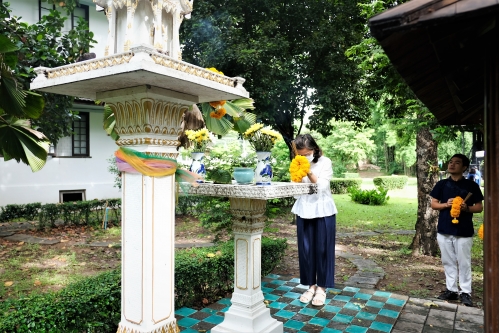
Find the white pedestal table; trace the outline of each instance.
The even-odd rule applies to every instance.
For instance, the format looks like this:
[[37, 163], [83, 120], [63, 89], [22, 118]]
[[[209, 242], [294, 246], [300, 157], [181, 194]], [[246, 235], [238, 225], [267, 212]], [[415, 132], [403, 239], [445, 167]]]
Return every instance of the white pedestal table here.
[[201, 184], [197, 187], [191, 187], [189, 191], [190, 195], [199, 195], [229, 197], [230, 203], [230, 209], [233, 216], [233, 226], [235, 249], [234, 291], [231, 300], [232, 304], [225, 314], [224, 321], [212, 329], [212, 333], [256, 332], [261, 333], [283, 333], [283, 323], [272, 318], [269, 309], [265, 306], [263, 294], [261, 288], [261, 236], [264, 228], [266, 203], [268, 199], [280, 198], [317, 192], [316, 184], [273, 182], [272, 185], [264, 186], [249, 185]]

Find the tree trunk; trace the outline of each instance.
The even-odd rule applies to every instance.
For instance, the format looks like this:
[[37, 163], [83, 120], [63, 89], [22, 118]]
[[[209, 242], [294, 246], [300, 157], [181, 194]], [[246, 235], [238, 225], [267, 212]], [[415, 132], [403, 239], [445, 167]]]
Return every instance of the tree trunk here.
[[438, 179], [438, 172], [433, 172], [429, 173], [429, 169], [430, 165], [437, 166], [437, 144], [428, 128], [423, 128], [418, 131], [416, 139], [417, 167], [418, 209], [417, 220], [415, 226], [416, 232], [411, 245], [413, 255], [423, 254], [433, 256], [437, 255], [438, 250], [437, 235], [437, 231], [438, 211], [433, 210], [430, 205], [431, 201], [430, 193]]

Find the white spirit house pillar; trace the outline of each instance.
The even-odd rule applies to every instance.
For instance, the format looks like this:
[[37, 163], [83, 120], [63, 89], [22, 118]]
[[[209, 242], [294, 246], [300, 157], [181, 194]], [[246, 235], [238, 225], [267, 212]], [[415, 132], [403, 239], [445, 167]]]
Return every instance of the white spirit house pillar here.
[[191, 187], [189, 194], [230, 197], [230, 209], [233, 216], [233, 229], [235, 246], [234, 261], [234, 290], [231, 300], [232, 304], [225, 314], [223, 322], [211, 329], [211, 333], [283, 333], [283, 323], [271, 317], [269, 308], [266, 307], [261, 287], [261, 242], [265, 221], [265, 212], [267, 200], [276, 198], [289, 197], [297, 195], [313, 193], [317, 191], [316, 184], [288, 183], [277, 183], [267, 186], [207, 184], [201, 184], [197, 187]]
[[[157, 50], [149, 45], [138, 45], [120, 53], [55, 68], [40, 67], [35, 69], [38, 75], [31, 85], [31, 89], [95, 100], [105, 101], [113, 110], [116, 118], [115, 128], [120, 136], [117, 145], [143, 153], [175, 158], [183, 113], [194, 103], [234, 99], [248, 97], [248, 92], [242, 87], [243, 79], [227, 77], [181, 61]], [[167, 333], [178, 332], [174, 311], [174, 272], [175, 180], [173, 176], [151, 177], [141, 174], [125, 172], [123, 176], [122, 199], [122, 295], [121, 320], [117, 333]], [[135, 9], [147, 8], [155, 1], [144, 1]]]
[[[122, 172], [122, 293], [121, 318], [118, 333], [141, 332], [178, 332], [174, 312], [174, 245], [175, 239], [175, 176], [151, 177], [136, 173]], [[125, 146], [139, 152], [176, 159], [178, 142], [177, 138], [181, 132], [182, 115], [194, 101], [189, 96], [150, 86], [139, 86], [97, 93], [97, 99], [105, 101], [115, 114], [116, 122], [115, 129], [120, 136], [116, 142], [118, 146]]]

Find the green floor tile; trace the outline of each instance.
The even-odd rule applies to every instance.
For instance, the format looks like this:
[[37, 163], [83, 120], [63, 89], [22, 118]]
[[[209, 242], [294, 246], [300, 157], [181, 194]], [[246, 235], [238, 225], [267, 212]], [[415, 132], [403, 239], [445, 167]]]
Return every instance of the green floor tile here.
[[354, 325], [353, 325], [346, 328], [345, 332], [352, 333], [366, 333], [368, 330], [368, 328]]
[[379, 311], [379, 315], [381, 315], [392, 318], [397, 318], [399, 316], [399, 312], [391, 310], [386, 309], [382, 309]]
[[382, 308], [384, 305], [384, 303], [382, 302], [374, 301], [370, 300], [366, 303], [366, 307], [367, 306], [378, 308]]
[[283, 325], [285, 328], [289, 328], [299, 330], [305, 325], [305, 323], [294, 320], [289, 320]]
[[302, 307], [305, 307], [309, 304], [305, 303], [299, 302], [301, 301], [297, 299], [293, 301], [289, 304]]
[[346, 309], [358, 311], [361, 311], [362, 307], [360, 305], [350, 302], [349, 302], [343, 307]]
[[273, 294], [264, 294], [264, 299], [267, 300], [271, 301], [275, 301], [281, 297]]
[[372, 295], [371, 295], [364, 293], [358, 293], [360, 292], [356, 293], [353, 297], [353, 298], [365, 300], [369, 300], [370, 299]]
[[359, 288], [351, 287], [346, 287], [342, 290], [349, 292], [356, 292], [356, 293], [360, 290]]
[[396, 299], [392, 298], [389, 298], [386, 303], [389, 304], [398, 306], [403, 307], [406, 302], [405, 300]]
[[390, 324], [379, 322], [374, 321], [370, 326], [371, 329], [378, 330], [380, 331], [389, 333], [392, 329], [392, 325]]
[[217, 325], [223, 322], [224, 318], [225, 317], [217, 315], [213, 315], [203, 320], [206, 322]]
[[297, 313], [285, 310], [280, 310], [273, 315], [276, 316], [282, 317], [288, 319], [292, 318]]
[[282, 309], [288, 305], [287, 303], [277, 302], [273, 302], [269, 304], [269, 307], [272, 308], [278, 309]]
[[336, 295], [333, 299], [338, 301], [347, 302], [351, 301], [352, 297], [343, 295]]
[[305, 308], [301, 310], [300, 309], [299, 314], [301, 314], [310, 316], [314, 316], [320, 311], [318, 310], [317, 310], [309, 308]]
[[288, 292], [282, 296], [295, 299], [297, 298], [300, 298], [301, 294], [293, 292]]
[[362, 311], [364, 312], [360, 312], [354, 317], [361, 319], [369, 320], [371, 321], [375, 320], [375, 319], [377, 315], [372, 313], [366, 312]]
[[374, 294], [374, 296], [376, 296], [388, 298], [392, 295], [392, 293], [383, 291], [376, 291]]
[[325, 327], [320, 333], [342, 333], [342, 331], [330, 328]]
[[352, 316], [341, 314], [337, 313], [332, 319], [334, 321], [336, 321], [342, 323], [351, 323], [351, 322], [353, 318]]
[[178, 321], [177, 320], [177, 324], [180, 326], [188, 328], [200, 322], [201, 321], [193, 318], [185, 317]]
[[186, 317], [192, 314], [198, 312], [195, 310], [190, 308], [184, 307], [183, 308], [176, 310], [175, 313], [177, 315], [185, 316]]
[[309, 322], [310, 324], [325, 327], [330, 321], [328, 319], [320, 318], [312, 318]]
[[336, 313], [338, 313], [341, 309], [340, 307], [329, 305], [325, 305], [327, 306], [324, 306], [322, 310], [325, 311]]

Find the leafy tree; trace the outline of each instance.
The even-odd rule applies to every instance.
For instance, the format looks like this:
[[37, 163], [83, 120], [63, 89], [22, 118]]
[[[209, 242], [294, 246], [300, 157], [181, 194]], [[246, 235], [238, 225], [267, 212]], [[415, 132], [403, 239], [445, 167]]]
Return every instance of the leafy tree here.
[[[367, 29], [367, 37], [360, 43], [351, 47], [346, 53], [353, 61], [357, 63], [359, 68], [365, 72], [364, 79], [360, 80], [366, 92], [365, 97], [367, 101], [373, 101], [384, 100], [384, 116], [391, 118], [398, 118], [396, 130], [398, 134], [398, 139], [408, 143], [409, 138], [416, 137], [417, 180], [419, 189], [418, 198], [418, 209], [416, 225], [416, 233], [411, 246], [414, 254], [421, 253], [428, 255], [437, 255], [438, 247], [436, 235], [437, 231], [437, 220], [438, 214], [430, 208], [430, 198], [429, 194], [437, 180], [437, 172], [434, 168], [429, 173], [429, 167], [437, 166], [437, 142], [430, 131], [438, 125], [433, 116], [417, 98], [391, 64], [389, 59], [376, 39], [370, 36]], [[392, 1], [377, 0], [367, 4], [359, 4], [367, 19], [380, 12], [403, 1], [396, 3]]]
[[355, 126], [354, 122], [342, 122], [331, 120], [332, 133], [328, 136], [320, 139], [318, 143], [326, 156], [330, 157], [335, 163], [356, 168], [359, 161], [364, 160], [371, 156], [375, 149], [375, 144], [371, 138], [375, 130], [368, 128], [360, 128]]
[[[233, 1], [212, 0], [197, 3], [191, 19], [181, 25], [181, 40], [184, 60], [202, 67], [215, 67], [230, 76], [240, 76], [246, 78], [245, 87], [255, 101], [255, 113], [260, 121], [277, 129], [290, 149], [290, 141], [302, 130], [304, 118], [307, 108], [317, 105], [317, 110], [310, 124], [326, 135], [331, 128], [324, 125], [335, 111], [339, 119], [360, 120], [364, 115], [351, 107], [353, 99], [359, 95], [355, 93], [359, 76], [355, 64], [347, 60], [344, 52], [348, 46], [359, 42], [362, 38], [363, 20], [355, 3], [350, 1], [318, 0], [306, 1], [296, 0], [284, 1], [242, 0]], [[294, 120], [299, 120], [299, 125], [294, 127]]]
[[[29, 91], [29, 83], [37, 76], [33, 69], [38, 66], [53, 67], [61, 66], [76, 61], [79, 56], [88, 51], [90, 44], [96, 42], [92, 39], [93, 33], [88, 31], [88, 26], [84, 20], [79, 21], [77, 28], [66, 34], [62, 34], [65, 19], [58, 11], [53, 10], [39, 22], [31, 25], [21, 21], [21, 18], [11, 16], [11, 11], [6, 3], [0, 5], [0, 61], [2, 68], [2, 73], [0, 89], [2, 94], [0, 114], [2, 123], [2, 133], [0, 147], [3, 151], [4, 161], [12, 158], [30, 165], [34, 171], [41, 169], [46, 158], [46, 148], [44, 154], [32, 145], [26, 145], [19, 136], [19, 126], [23, 127], [24, 133], [30, 133], [38, 139], [32, 138], [32, 142], [36, 142], [39, 147], [48, 146], [47, 139], [51, 143], [56, 143], [60, 137], [67, 136], [72, 133], [72, 121], [77, 115], [70, 110], [73, 101], [71, 97], [47, 93], [35, 94]], [[4, 96], [15, 96], [15, 103], [8, 103]], [[37, 161], [34, 165], [30, 158], [36, 156]], [[20, 108], [24, 108], [24, 112], [20, 112]]]

